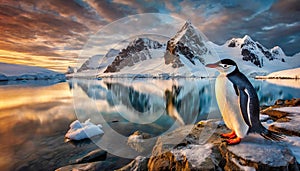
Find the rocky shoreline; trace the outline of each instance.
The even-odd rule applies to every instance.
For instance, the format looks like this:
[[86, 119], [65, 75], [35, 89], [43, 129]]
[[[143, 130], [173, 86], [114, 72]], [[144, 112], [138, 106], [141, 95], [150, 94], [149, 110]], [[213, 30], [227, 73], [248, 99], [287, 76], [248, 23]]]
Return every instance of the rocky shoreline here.
[[[277, 100], [273, 106], [263, 107], [261, 110], [261, 122], [271, 130], [279, 132], [286, 135], [282, 142], [274, 142], [266, 140], [257, 134], [250, 134], [242, 140], [240, 144], [232, 146], [227, 145], [220, 136], [220, 134], [229, 131], [221, 120], [215, 119], [201, 121], [194, 125], [187, 125], [179, 128], [171, 132], [159, 137], [153, 149], [152, 154], [149, 158], [143, 156], [139, 156], [128, 164], [116, 170], [119, 171], [144, 171], [148, 170], [152, 171], [175, 170], [264, 170], [297, 171], [300, 167], [299, 163], [300, 157], [300, 125], [298, 124], [300, 120], [300, 106], [300, 99], [293, 99], [289, 100]], [[113, 161], [97, 161], [97, 159], [105, 159], [107, 153], [101, 150], [97, 150], [75, 161], [81, 161], [68, 166], [57, 169], [61, 171], [74, 169], [83, 170], [109, 170], [109, 165], [114, 165]], [[177, 139], [178, 135], [187, 135], [179, 144]]]

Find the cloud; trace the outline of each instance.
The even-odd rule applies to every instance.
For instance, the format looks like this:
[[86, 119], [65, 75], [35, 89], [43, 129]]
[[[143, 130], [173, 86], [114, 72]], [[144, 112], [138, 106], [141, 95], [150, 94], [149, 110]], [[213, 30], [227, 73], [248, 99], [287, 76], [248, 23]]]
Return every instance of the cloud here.
[[279, 28], [280, 27], [286, 27], [286, 29], [289, 29], [289, 27], [293, 27], [298, 26], [300, 22], [295, 22], [293, 23], [279, 23], [275, 25], [269, 26], [264, 26], [262, 29], [262, 30], [267, 31]]
[[93, 0], [88, 0], [90, 1], [86, 1], [91, 7], [95, 9], [95, 11], [107, 21], [110, 22], [112, 22], [123, 17], [128, 16], [126, 15], [136, 14], [134, 8], [123, 3], [111, 3], [110, 1], [104, 0], [99, 1]]
[[300, 5], [295, 0], [281, 1], [275, 1], [271, 0], [263, 1], [219, 1], [213, 0], [211, 1], [184, 1], [180, 2], [180, 10], [176, 11], [172, 7], [169, 7], [175, 11], [171, 14], [191, 21], [195, 25], [208, 37], [208, 39], [218, 44], [223, 44], [227, 40], [233, 37], [242, 37], [247, 34], [268, 47], [272, 48], [273, 46], [278, 45], [282, 47], [286, 54], [291, 55], [300, 52], [296, 44], [287, 44], [287, 42], [291, 42], [291, 40], [283, 37], [297, 36], [292, 40], [297, 42], [299, 29], [298, 22], [300, 20], [299, 7]]
[[[299, 45], [300, 15], [300, 3], [296, 0], [267, 0], [263, 1], [255, 0], [248, 0], [244, 1], [234, 0], [230, 1], [224, 0], [199, 1], [185, 0], [167, 0], [163, 2], [159, 1], [135, 0], [130, 1], [120, 0], [105, 0], [101, 1], [93, 0], [71, 0], [67, 1], [57, 0], [42, 0], [38, 1], [0, 1], [0, 49], [6, 52], [0, 60], [3, 62], [16, 62], [37, 65], [41, 65], [51, 68], [57, 68], [56, 63], [61, 63], [60, 57], [64, 62], [63, 66], [74, 63], [74, 57], [78, 56], [80, 51], [91, 37], [104, 26], [112, 22], [127, 16], [144, 13], [160, 13], [167, 14], [187, 20], [189, 20], [196, 26], [212, 41], [219, 44], [223, 44], [227, 40], [233, 37], [242, 37], [246, 34], [270, 48], [276, 45], [281, 46], [286, 53], [290, 55], [299, 52], [298, 43]], [[154, 25], [160, 21], [150, 18], [141, 23], [141, 27], [150, 23]], [[9, 58], [9, 54], [15, 53], [23, 53], [24, 61], [20, 57], [17, 61], [14, 55]], [[37, 60], [41, 55], [44, 61], [56, 60], [48, 66]], [[125, 23], [121, 29], [133, 29]], [[114, 34], [119, 28], [111, 29], [110, 34]], [[133, 28], [138, 31], [141, 28]], [[60, 67], [59, 71], [63, 71]]]

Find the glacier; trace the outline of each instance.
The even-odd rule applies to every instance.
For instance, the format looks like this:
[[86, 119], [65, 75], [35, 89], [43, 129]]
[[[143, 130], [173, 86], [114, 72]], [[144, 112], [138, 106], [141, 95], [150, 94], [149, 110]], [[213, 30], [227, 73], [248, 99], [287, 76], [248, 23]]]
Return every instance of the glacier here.
[[26, 80], [53, 80], [57, 82], [64, 81], [66, 80], [65, 74], [49, 70], [44, 68], [33, 66], [29, 66], [14, 64], [9, 64], [0, 62], [0, 81], [7, 81]]

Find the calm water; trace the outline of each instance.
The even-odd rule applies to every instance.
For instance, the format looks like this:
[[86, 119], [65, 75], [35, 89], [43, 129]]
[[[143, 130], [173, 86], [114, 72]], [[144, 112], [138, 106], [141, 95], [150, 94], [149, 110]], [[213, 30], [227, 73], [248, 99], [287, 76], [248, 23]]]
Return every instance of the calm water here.
[[[0, 134], [0, 166], [1, 170], [41, 169], [46, 168], [51, 170], [71, 163], [77, 158], [98, 147], [97, 145], [113, 154], [123, 157], [131, 157], [141, 154], [147, 154], [158, 136], [170, 131], [184, 124], [191, 124], [208, 117], [220, 117], [214, 96], [214, 80], [186, 80], [182, 79], [176, 80], [168, 80], [138, 79], [134, 80], [118, 79], [108, 79], [104, 80], [72, 80], [68, 82], [54, 84], [34, 82], [21, 84], [17, 83], [6, 85], [2, 82], [0, 86], [0, 123], [1, 127]], [[270, 82], [259, 80], [251, 80], [259, 95], [261, 105], [271, 105], [278, 99], [300, 98], [300, 81], [290, 80], [282, 80]], [[105, 134], [92, 143], [82, 144], [76, 146], [69, 143], [64, 143], [64, 135], [68, 129], [70, 123], [76, 119], [83, 121], [90, 118], [92, 123], [102, 123]], [[151, 136], [149, 143], [142, 146], [127, 143], [127, 137], [137, 130], [144, 132]], [[122, 165], [122, 161], [112, 158], [117, 164]]]

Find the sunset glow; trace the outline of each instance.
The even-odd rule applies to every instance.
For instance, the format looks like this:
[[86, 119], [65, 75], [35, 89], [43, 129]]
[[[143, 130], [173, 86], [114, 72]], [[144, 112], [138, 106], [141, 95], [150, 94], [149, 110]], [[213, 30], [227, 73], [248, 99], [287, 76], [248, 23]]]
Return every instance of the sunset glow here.
[[76, 59], [91, 36], [108, 24], [124, 17], [137, 14], [148, 13], [160, 13], [178, 17], [184, 20], [189, 20], [196, 26], [206, 35], [208, 39], [218, 44], [224, 44], [225, 41], [233, 37], [242, 37], [247, 34], [256, 40], [258, 40], [269, 48], [277, 45], [281, 47], [287, 55], [293, 55], [299, 51], [298, 44], [300, 38], [299, 31], [300, 21], [297, 0], [285, 1], [275, 1], [271, 0], [263, 1], [255, 1], [255, 3], [247, 3], [240, 1], [196, 1], [167, 1], [163, 3], [143, 1], [142, 2], [117, 0], [111, 2], [86, 0], [66, 1], [54, 0], [52, 1], [43, 0], [39, 1], [0, 1], [0, 62], [30, 65], [43, 67], [57, 71], [65, 72], [68, 66], [77, 66]]

